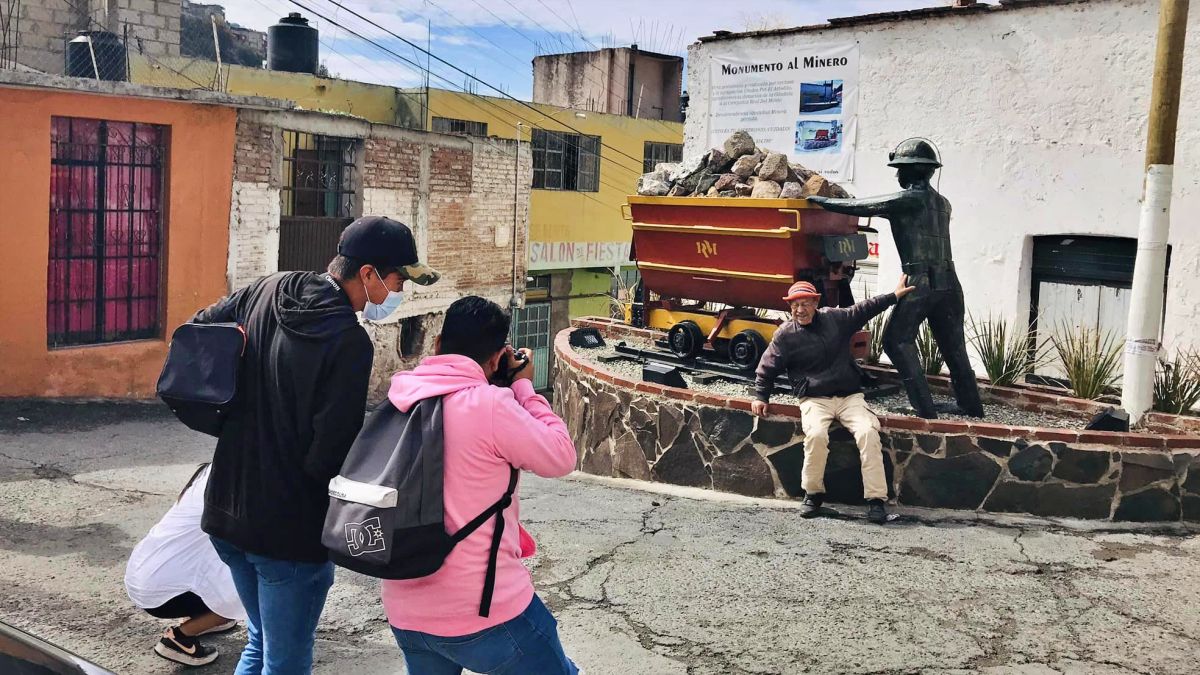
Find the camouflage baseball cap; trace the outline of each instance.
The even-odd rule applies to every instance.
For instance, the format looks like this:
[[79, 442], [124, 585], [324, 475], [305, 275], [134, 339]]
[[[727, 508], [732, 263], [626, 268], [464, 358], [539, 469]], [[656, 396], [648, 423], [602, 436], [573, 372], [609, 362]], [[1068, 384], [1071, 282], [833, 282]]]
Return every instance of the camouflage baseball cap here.
[[400, 268], [407, 277], [418, 284], [429, 285], [438, 281], [441, 276], [438, 272], [419, 260], [415, 240], [409, 226], [384, 216], [365, 216], [355, 220], [342, 231], [337, 250], [340, 255], [355, 258], [375, 266]]
[[403, 273], [415, 283], [422, 285], [430, 285], [435, 283], [440, 279], [440, 275], [437, 271], [425, 264], [419, 262], [414, 264], [402, 266]]

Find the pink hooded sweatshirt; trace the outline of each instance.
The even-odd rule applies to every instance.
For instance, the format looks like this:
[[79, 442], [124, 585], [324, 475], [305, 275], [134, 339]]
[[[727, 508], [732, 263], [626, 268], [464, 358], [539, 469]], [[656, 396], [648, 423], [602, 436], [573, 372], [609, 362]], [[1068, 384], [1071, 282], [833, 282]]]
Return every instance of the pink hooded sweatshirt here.
[[[526, 380], [518, 380], [509, 388], [490, 385], [479, 363], [458, 354], [426, 357], [415, 370], [394, 374], [389, 394], [390, 401], [403, 412], [420, 400], [439, 395], [443, 398], [444, 455], [444, 518], [448, 531], [455, 532], [503, 496], [509, 482], [509, 465], [545, 477], [561, 477], [573, 471], [577, 455], [565, 424]], [[504, 511], [505, 527], [500, 548], [490, 617], [478, 615], [494, 522], [492, 518], [455, 547], [439, 570], [430, 576], [408, 580], [382, 581], [382, 601], [391, 626], [446, 637], [469, 635], [511, 620], [524, 611], [534, 596], [531, 576], [520, 560], [534, 552], [534, 544], [519, 526], [519, 485], [511, 506]]]

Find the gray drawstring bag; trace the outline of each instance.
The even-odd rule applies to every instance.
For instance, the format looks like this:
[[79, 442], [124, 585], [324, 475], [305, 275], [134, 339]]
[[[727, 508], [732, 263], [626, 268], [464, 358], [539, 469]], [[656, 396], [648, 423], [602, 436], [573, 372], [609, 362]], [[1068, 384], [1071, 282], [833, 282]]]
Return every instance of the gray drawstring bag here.
[[490, 518], [496, 518], [479, 615], [488, 617], [495, 578], [496, 564], [505, 524], [502, 511], [511, 504], [519, 472], [510, 466], [510, 480], [505, 494], [476, 518], [451, 535], [445, 528], [443, 502], [443, 453], [442, 398], [423, 399], [405, 414], [387, 400], [369, 415], [347, 455], [340, 473], [329, 482], [330, 502], [322, 535], [322, 543], [330, 552], [330, 560], [342, 567], [380, 579], [412, 579], [436, 573], [456, 544], [462, 541]]

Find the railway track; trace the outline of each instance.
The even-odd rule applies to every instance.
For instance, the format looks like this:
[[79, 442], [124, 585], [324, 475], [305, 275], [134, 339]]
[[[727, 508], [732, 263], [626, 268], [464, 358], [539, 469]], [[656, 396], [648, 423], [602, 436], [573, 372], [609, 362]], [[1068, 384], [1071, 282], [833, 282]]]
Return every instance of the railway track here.
[[[622, 341], [614, 345], [615, 355], [599, 357], [602, 363], [617, 360], [634, 360], [642, 363], [657, 362], [676, 366], [690, 374], [695, 381], [704, 384], [719, 380], [745, 384], [749, 387], [755, 383], [754, 373], [728, 363], [699, 356], [691, 358], [680, 357], [670, 351], [665, 340], [656, 340], [654, 349], [643, 349], [631, 346]], [[899, 385], [867, 381], [864, 385], [864, 395], [867, 400], [888, 396], [899, 391]], [[792, 394], [792, 388], [786, 376], [776, 378], [775, 391]]]

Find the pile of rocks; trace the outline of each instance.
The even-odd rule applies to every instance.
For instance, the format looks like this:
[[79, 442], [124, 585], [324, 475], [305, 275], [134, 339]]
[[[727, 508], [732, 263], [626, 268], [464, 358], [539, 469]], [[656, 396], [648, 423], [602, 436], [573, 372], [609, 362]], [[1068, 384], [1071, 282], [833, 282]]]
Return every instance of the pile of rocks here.
[[804, 198], [812, 196], [849, 197], [849, 193], [841, 187], [799, 164], [789, 163], [785, 154], [759, 149], [748, 132], [740, 130], [729, 137], [720, 148], [713, 148], [707, 153], [697, 158], [677, 164], [659, 163], [653, 172], [642, 175], [638, 180], [637, 191], [639, 195], [655, 196], [738, 197], [767, 198]]

